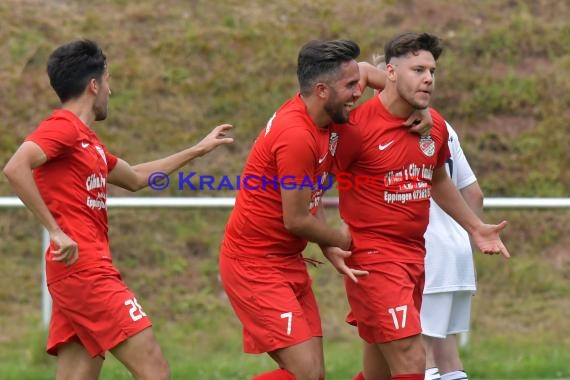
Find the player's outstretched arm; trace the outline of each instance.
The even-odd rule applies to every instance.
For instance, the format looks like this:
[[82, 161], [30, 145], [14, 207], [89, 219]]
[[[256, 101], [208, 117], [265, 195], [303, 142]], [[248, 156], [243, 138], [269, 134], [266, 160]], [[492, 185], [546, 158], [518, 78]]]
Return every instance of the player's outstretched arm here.
[[152, 173], [159, 172], [170, 174], [176, 170], [187, 164], [194, 159], [210, 152], [219, 146], [233, 143], [233, 138], [227, 137], [227, 133], [233, 128], [231, 124], [223, 124], [214, 128], [210, 133], [194, 146], [181, 151], [161, 159], [132, 166], [124, 160], [119, 159], [117, 164], [109, 174], [108, 181], [111, 183], [131, 191], [137, 191], [148, 186], [149, 177]]
[[434, 170], [432, 181], [432, 196], [438, 205], [467, 231], [471, 234], [474, 242], [483, 253], [490, 254], [502, 254], [505, 258], [509, 258], [510, 254], [502, 242], [500, 237], [500, 233], [505, 227], [507, 222], [503, 221], [497, 225], [485, 224], [473, 211], [467, 204], [447, 174], [443, 166]]
[[510, 258], [510, 253], [501, 240], [500, 234], [507, 225], [507, 221], [503, 221], [497, 225], [483, 224], [471, 232], [473, 240], [479, 250], [486, 254], [502, 254], [506, 259]]
[[381, 90], [385, 88], [386, 82], [386, 75], [385, 71], [379, 69], [367, 62], [358, 62], [360, 74], [359, 86], [362, 91], [367, 87], [369, 87], [377, 90]]
[[461, 189], [460, 188], [460, 193], [467, 204], [475, 213], [479, 218], [482, 218], [483, 212], [483, 204], [484, 196], [482, 191], [477, 180], [469, 185]]

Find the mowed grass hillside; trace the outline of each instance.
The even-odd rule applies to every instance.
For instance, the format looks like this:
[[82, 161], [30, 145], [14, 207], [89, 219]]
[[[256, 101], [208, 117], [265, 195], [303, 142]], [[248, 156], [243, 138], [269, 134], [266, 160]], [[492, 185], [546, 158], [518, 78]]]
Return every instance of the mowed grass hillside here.
[[[214, 126], [228, 121], [234, 125], [235, 144], [196, 161], [183, 171], [218, 176], [239, 174], [253, 140], [277, 107], [296, 92], [296, 58], [300, 45], [313, 38], [344, 38], [356, 40], [362, 48], [361, 60], [369, 60], [392, 35], [404, 31], [429, 31], [443, 37], [447, 49], [439, 60], [434, 105], [459, 132], [464, 149], [488, 197], [570, 197], [570, 129], [570, 5], [563, 1], [466, 1], [407, 0], [403, 1], [253, 1], [151, 0], [140, 2], [123, 0], [77, 1], [7, 0], [0, 2], [0, 164], [4, 164], [22, 140], [58, 103], [45, 74], [46, 57], [57, 45], [79, 37], [97, 40], [107, 53], [111, 76], [110, 118], [94, 127], [108, 149], [132, 163], [153, 159], [196, 142]], [[245, 359], [240, 346], [240, 327], [225, 298], [218, 279], [217, 262], [218, 249], [229, 209], [110, 209], [110, 236], [116, 264], [154, 320], [177, 379], [242, 379], [273, 365], [262, 358]], [[479, 291], [474, 301], [472, 341], [464, 354], [473, 378], [570, 378], [570, 297], [569, 212], [565, 210], [488, 210], [486, 217], [489, 221], [510, 220], [504, 239], [514, 257], [509, 262], [497, 257], [477, 256]], [[53, 378], [53, 364], [42, 352], [44, 341], [40, 324], [40, 227], [27, 210], [1, 209], [0, 214], [0, 253], [3, 261], [0, 282], [0, 378]], [[327, 338], [329, 379], [346, 379], [360, 367], [358, 339], [343, 321], [347, 307], [340, 277], [327, 265], [313, 271]], [[139, 196], [233, 196], [233, 192], [179, 190], [173, 185], [163, 191], [143, 190]], [[4, 177], [0, 175], [0, 196], [13, 196]], [[128, 378], [111, 364], [105, 378]], [[130, 193], [111, 187], [111, 196], [124, 196]], [[318, 258], [318, 252], [311, 247], [307, 254]]]

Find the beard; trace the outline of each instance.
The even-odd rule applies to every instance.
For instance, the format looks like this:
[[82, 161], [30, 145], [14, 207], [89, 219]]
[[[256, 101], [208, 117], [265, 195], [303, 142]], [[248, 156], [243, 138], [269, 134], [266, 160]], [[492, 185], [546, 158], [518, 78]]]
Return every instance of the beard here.
[[107, 107], [106, 105], [103, 107], [98, 107], [96, 106], [94, 107], [95, 121], [102, 121], [106, 119], [107, 118], [108, 110], [107, 112]]
[[334, 106], [329, 103], [327, 104], [326, 104], [324, 108], [327, 113], [334, 123], [339, 124], [343, 124], [348, 122], [349, 120], [349, 116], [347, 112], [345, 110], [344, 104], [338, 105], [340, 106]]

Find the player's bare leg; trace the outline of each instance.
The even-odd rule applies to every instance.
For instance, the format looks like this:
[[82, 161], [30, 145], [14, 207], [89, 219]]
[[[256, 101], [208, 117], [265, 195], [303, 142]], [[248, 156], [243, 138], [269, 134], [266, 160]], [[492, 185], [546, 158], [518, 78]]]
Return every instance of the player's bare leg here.
[[423, 334], [422, 338], [426, 354], [426, 361], [425, 380], [440, 380], [440, 372], [438, 367], [438, 363], [434, 357], [434, 345], [436, 345], [438, 341], [442, 341], [442, 339], [430, 336], [424, 335]]
[[307, 341], [285, 348], [270, 352], [269, 355], [277, 362], [280, 367], [285, 369], [292, 373], [298, 380], [315, 380], [324, 379], [324, 357], [321, 337], [315, 337]]
[[460, 359], [455, 335], [449, 335], [444, 339], [440, 339], [434, 342], [432, 346], [433, 357], [439, 368], [441, 374], [442, 374], [454, 371], [463, 371], [463, 364]]
[[97, 380], [99, 377], [103, 362], [103, 358], [98, 356], [94, 358], [91, 357], [83, 345], [76, 341], [71, 341], [59, 347], [58, 350], [56, 376], [56, 380]]
[[151, 327], [150, 327], [129, 338], [110, 350], [113, 355], [126, 366], [137, 380], [170, 380], [170, 372], [169, 367]]
[[392, 375], [407, 374], [424, 374], [425, 371], [426, 357], [421, 335], [419, 333], [418, 335], [396, 340], [390, 342], [377, 344], [390, 368]]
[[363, 373], [365, 380], [391, 380], [391, 373], [387, 362], [377, 344], [371, 343], [363, 342]]

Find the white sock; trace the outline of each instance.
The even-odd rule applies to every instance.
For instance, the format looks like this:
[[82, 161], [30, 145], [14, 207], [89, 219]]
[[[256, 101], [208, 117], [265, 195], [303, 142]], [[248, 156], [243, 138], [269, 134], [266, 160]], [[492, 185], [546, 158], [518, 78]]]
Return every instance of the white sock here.
[[440, 370], [436, 367], [432, 367], [434, 368], [429, 368], [425, 370], [425, 375], [424, 380], [439, 380], [441, 379], [439, 371]]
[[441, 375], [441, 380], [468, 380], [468, 377], [465, 371], [453, 371]]

